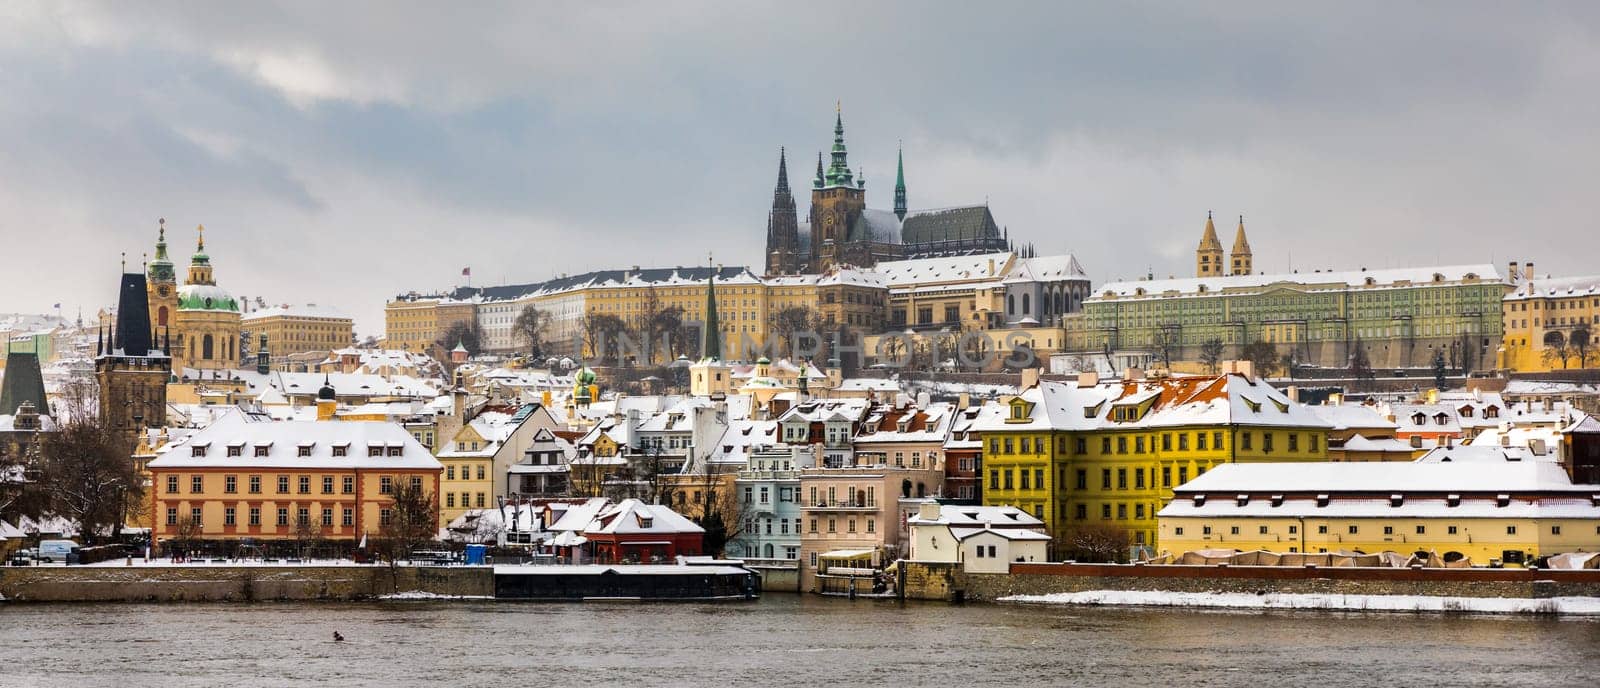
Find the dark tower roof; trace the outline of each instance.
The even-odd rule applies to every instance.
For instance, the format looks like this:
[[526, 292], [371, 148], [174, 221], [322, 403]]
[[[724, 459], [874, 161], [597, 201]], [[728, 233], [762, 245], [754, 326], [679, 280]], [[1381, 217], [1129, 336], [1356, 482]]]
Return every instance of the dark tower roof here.
[[722, 336], [720, 329], [714, 283], [715, 273], [708, 277], [706, 312], [703, 332], [702, 357], [706, 359], [720, 360], [722, 354], [721, 350]]
[[324, 385], [318, 390], [317, 397], [319, 401], [331, 401], [336, 399], [336, 390], [331, 384], [331, 380], [328, 374], [325, 373], [325, 378]]
[[3, 381], [0, 381], [0, 415], [12, 414], [25, 402], [30, 402], [42, 414], [49, 415], [46, 404], [46, 395], [38, 358], [35, 353], [11, 352], [7, 354], [7, 361]]
[[786, 194], [790, 193], [790, 189], [787, 175], [786, 162], [786, 154], [784, 149], [780, 146], [780, 161], [777, 185], [775, 191], [778, 193]]
[[150, 319], [146, 276], [141, 273], [123, 273], [122, 278], [114, 334], [115, 339], [111, 346], [113, 351], [120, 349], [123, 356], [147, 356], [154, 346]]

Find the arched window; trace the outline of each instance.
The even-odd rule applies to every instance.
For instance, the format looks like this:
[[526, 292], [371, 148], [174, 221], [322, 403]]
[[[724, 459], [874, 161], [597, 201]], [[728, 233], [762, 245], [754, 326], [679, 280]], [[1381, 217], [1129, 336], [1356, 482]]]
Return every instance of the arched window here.
[[1007, 295], [1007, 308], [1008, 314], [1015, 314], [1016, 310], [1015, 305], [1015, 295]]
[[921, 498], [926, 497], [926, 487], [924, 483], [918, 482], [916, 486], [916, 497]]
[[902, 497], [909, 498], [911, 494], [912, 485], [909, 479], [902, 480]]
[[214, 342], [211, 334], [205, 334], [202, 339], [201, 354], [200, 359], [207, 360], [213, 359], [214, 355]]
[[157, 319], [157, 324], [164, 327], [168, 325], [168, 309], [165, 305], [158, 308]]
[[774, 546], [769, 543], [764, 545], [763, 554], [764, 558], [770, 559], [774, 558]]
[[1030, 312], [1030, 295], [1026, 293], [1022, 295], [1022, 313], [1026, 315], [1026, 314]]

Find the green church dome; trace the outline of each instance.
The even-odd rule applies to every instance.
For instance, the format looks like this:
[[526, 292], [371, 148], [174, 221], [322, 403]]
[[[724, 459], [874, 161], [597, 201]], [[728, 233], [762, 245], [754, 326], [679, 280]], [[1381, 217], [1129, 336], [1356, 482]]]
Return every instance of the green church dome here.
[[186, 284], [178, 288], [178, 306], [180, 310], [190, 310], [232, 312], [236, 313], [241, 310], [238, 301], [226, 291], [216, 285], [196, 284]]

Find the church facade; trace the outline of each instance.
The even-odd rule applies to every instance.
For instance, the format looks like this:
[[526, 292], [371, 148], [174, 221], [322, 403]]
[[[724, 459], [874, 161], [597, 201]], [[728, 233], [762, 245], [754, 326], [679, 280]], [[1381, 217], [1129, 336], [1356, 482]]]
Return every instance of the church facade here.
[[172, 373], [182, 376], [185, 370], [225, 370], [239, 368], [241, 355], [241, 314], [239, 301], [216, 284], [211, 264], [204, 245], [204, 226], [197, 227], [197, 244], [183, 285], [177, 285], [175, 267], [168, 255], [163, 219], [159, 232], [155, 256], [147, 265], [149, 323], [160, 336], [171, 338]]
[[908, 209], [902, 151], [898, 156], [893, 210], [867, 208], [865, 180], [849, 167], [841, 114], [836, 116], [833, 144], [824, 166], [824, 156], [819, 152], [815, 174], [811, 180], [811, 200], [806, 222], [801, 222], [788, 174], [786, 152], [780, 151], [779, 171], [767, 228], [766, 275], [819, 274], [843, 266], [867, 268], [884, 261], [1011, 251], [1012, 245], [985, 205], [914, 211]]

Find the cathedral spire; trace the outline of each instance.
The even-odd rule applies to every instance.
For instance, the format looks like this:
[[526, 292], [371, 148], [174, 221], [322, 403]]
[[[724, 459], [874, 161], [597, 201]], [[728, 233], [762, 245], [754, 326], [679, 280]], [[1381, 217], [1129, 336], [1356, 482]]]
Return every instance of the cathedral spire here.
[[847, 149], [844, 140], [844, 131], [842, 123], [842, 112], [836, 104], [836, 122], [834, 130], [834, 141], [831, 151], [831, 162], [825, 178], [828, 186], [851, 186], [853, 181], [853, 176], [848, 166]]
[[822, 152], [818, 151], [817, 166], [813, 184], [814, 188], [821, 189], [825, 183], [825, 177]]
[[894, 188], [894, 212], [902, 222], [907, 214], [907, 203], [903, 161], [903, 145], [897, 151], [897, 163], [896, 182]]
[[1231, 249], [1231, 275], [1248, 275], [1253, 273], [1253, 256], [1246, 235], [1243, 216], [1241, 214], [1234, 242]]
[[786, 163], [786, 153], [784, 148], [780, 146], [780, 160], [776, 190], [777, 193], [788, 193], [790, 192], [787, 174]]

